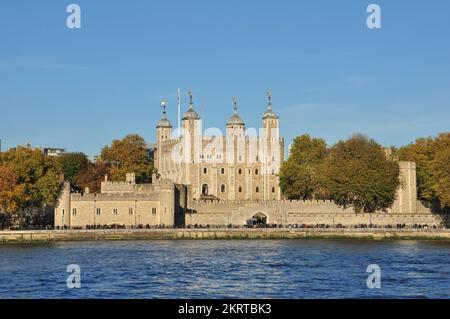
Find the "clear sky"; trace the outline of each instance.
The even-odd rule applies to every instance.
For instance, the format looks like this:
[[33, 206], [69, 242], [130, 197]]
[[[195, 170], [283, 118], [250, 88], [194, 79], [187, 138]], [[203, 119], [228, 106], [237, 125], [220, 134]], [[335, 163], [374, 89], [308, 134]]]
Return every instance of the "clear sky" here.
[[[167, 98], [170, 120], [176, 125], [176, 90], [182, 88], [183, 111], [187, 108], [187, 90], [193, 89], [196, 108], [204, 121], [204, 127], [224, 128], [227, 117], [232, 114], [232, 96], [238, 96], [239, 112], [249, 126], [259, 128], [266, 105], [265, 90], [273, 89], [273, 109], [280, 116], [281, 132], [288, 145], [295, 136], [305, 133], [324, 138], [331, 144], [356, 132], [365, 133], [385, 146], [406, 144], [418, 138], [450, 130], [450, 0], [420, 1], [371, 1], [229, 0], [225, 1], [195, 0], [108, 1], [96, 0], [49, 1], [2, 0], [0, 6], [0, 135], [4, 149], [30, 141], [33, 145], [64, 147], [71, 151], [82, 151], [90, 155], [97, 154], [103, 146], [130, 133], [140, 134], [149, 142], [155, 141], [155, 126], [161, 114], [159, 100]], [[66, 6], [75, 2], [81, 6], [81, 29], [68, 29], [66, 25]], [[366, 8], [372, 2], [381, 6], [382, 29], [368, 30]]]

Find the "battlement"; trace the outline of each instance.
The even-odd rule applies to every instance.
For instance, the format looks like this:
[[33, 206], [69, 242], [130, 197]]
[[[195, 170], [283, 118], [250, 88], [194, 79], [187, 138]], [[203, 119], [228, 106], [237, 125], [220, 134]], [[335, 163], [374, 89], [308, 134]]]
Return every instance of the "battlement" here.
[[81, 202], [98, 201], [156, 201], [160, 199], [160, 194], [155, 192], [156, 193], [97, 193], [93, 194], [89, 193], [90, 194], [84, 193], [72, 193], [70, 198], [72, 202], [78, 202], [83, 201]]
[[313, 205], [334, 204], [332, 200], [325, 200], [319, 199], [321, 200], [219, 200], [221, 201], [213, 200], [195, 200], [191, 201], [196, 205], [208, 204], [225, 205], [225, 206], [232, 205], [272, 205], [287, 204], [298, 205], [300, 204]]

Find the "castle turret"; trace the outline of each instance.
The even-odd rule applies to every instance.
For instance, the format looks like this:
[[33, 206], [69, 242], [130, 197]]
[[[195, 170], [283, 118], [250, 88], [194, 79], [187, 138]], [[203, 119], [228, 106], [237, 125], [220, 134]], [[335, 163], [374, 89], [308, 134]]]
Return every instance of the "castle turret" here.
[[[183, 133], [183, 157], [182, 159], [184, 168], [183, 171], [184, 174], [183, 179], [183, 184], [191, 184], [197, 181], [198, 185], [198, 167], [193, 167], [192, 165], [198, 166], [200, 159], [202, 136], [202, 126], [200, 117], [194, 108], [193, 97], [192, 91], [189, 91], [189, 109], [184, 114], [182, 119]], [[199, 186], [193, 188], [196, 193], [198, 191]]]
[[69, 182], [64, 182], [62, 191], [58, 200], [57, 206], [55, 208], [54, 221], [54, 225], [56, 229], [56, 227], [63, 228], [70, 228], [71, 204], [71, 187]]
[[201, 120], [198, 114], [194, 109], [193, 100], [193, 96], [191, 91], [189, 91], [190, 102], [189, 103], [189, 108], [184, 114], [182, 119], [183, 121], [183, 133], [186, 145], [186, 153], [184, 159], [186, 163], [197, 163], [199, 162], [201, 135]]
[[272, 111], [272, 94], [270, 90], [267, 93], [268, 102], [266, 110], [262, 118], [262, 146], [261, 150], [262, 152], [261, 156], [263, 168], [262, 170], [264, 175], [264, 199], [279, 199], [280, 197], [277, 174], [279, 173], [279, 169], [283, 160], [284, 146], [283, 140], [280, 138], [279, 129], [279, 117]]
[[163, 163], [162, 158], [163, 154], [162, 153], [163, 148], [162, 147], [163, 142], [168, 141], [171, 137], [172, 131], [172, 127], [171, 123], [167, 117], [166, 110], [166, 103], [165, 99], [161, 102], [161, 106], [163, 109], [163, 115], [156, 127], [157, 129], [157, 147], [154, 161], [154, 165], [157, 170], [162, 170], [159, 166]]
[[245, 124], [241, 117], [238, 115], [237, 110], [237, 99], [235, 96], [233, 99], [234, 111], [232, 115], [228, 120], [226, 124], [227, 136], [235, 136], [236, 134], [240, 134], [245, 132]]

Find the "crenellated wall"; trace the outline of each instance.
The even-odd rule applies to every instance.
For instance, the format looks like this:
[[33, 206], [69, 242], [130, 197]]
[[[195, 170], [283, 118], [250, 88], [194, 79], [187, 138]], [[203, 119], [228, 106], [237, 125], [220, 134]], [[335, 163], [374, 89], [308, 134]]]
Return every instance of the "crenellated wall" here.
[[410, 162], [399, 162], [400, 170], [401, 186], [397, 192], [397, 198], [389, 210], [372, 213], [356, 213], [352, 207], [344, 208], [329, 200], [207, 200], [200, 201], [194, 200], [192, 186], [175, 184], [169, 180], [154, 178], [155, 184], [135, 184], [133, 176], [127, 176], [127, 182], [103, 182], [101, 194], [77, 193], [70, 193], [70, 185], [66, 183], [55, 212], [55, 226], [66, 226], [72, 228], [86, 227], [86, 225], [106, 225], [117, 224], [129, 227], [140, 225], [155, 225], [178, 226], [199, 224], [220, 226], [229, 225], [244, 226], [251, 217], [263, 216], [268, 224], [286, 225], [301, 224], [314, 225], [319, 224], [352, 226], [362, 224], [370, 224], [382, 226], [399, 224], [412, 225], [417, 224], [440, 225], [445, 217], [432, 213], [430, 209], [417, 202], [416, 188], [415, 164]]
[[430, 209], [425, 207], [417, 201], [416, 170], [415, 162], [399, 162], [401, 185], [397, 192], [396, 199], [393, 204], [386, 212], [380, 211], [373, 213], [356, 213], [352, 207], [346, 208], [341, 207], [329, 200], [305, 200], [257, 201], [190, 201], [189, 210], [185, 219], [186, 225], [193, 225], [197, 224], [206, 225], [242, 225], [246, 224], [247, 220], [259, 213], [266, 217], [266, 222], [270, 224], [280, 224], [284, 225], [295, 224], [305, 224], [312, 225], [321, 224], [336, 225], [340, 224], [350, 226], [361, 224], [375, 224], [380, 226], [401, 224], [410, 225], [418, 224], [439, 225], [443, 222], [443, 217], [432, 213]]
[[266, 222], [270, 224], [285, 225], [301, 224], [312, 225], [320, 224], [352, 226], [362, 224], [372, 224], [382, 226], [401, 224], [409, 225], [420, 224], [434, 225], [439, 226], [443, 221], [442, 217], [436, 214], [432, 214], [430, 210], [422, 205], [419, 201], [414, 204], [420, 207], [420, 210], [413, 213], [407, 213], [390, 210], [386, 212], [380, 211], [373, 213], [355, 213], [353, 208], [344, 208], [337, 205], [330, 201], [274, 201], [248, 202], [203, 202], [191, 202], [189, 207], [190, 209], [185, 218], [186, 225], [229, 225], [229, 224], [242, 226], [246, 224], [247, 220], [253, 217], [257, 214], [262, 214], [267, 218]]
[[55, 210], [55, 227], [83, 228], [89, 225], [122, 225], [129, 227], [140, 225], [162, 225], [173, 226], [175, 218], [175, 186], [171, 181], [163, 180], [159, 180], [153, 184], [135, 184], [132, 178], [125, 182], [110, 182], [106, 181], [102, 183], [101, 193], [96, 194], [86, 193], [70, 193], [70, 184], [66, 183]]

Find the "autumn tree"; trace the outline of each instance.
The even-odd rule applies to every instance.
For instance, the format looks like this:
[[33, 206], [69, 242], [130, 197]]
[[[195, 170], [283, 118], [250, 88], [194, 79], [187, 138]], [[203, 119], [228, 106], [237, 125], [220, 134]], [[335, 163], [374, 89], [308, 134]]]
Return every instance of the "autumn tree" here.
[[25, 216], [35, 209], [39, 209], [50, 205], [54, 205], [59, 195], [61, 183], [61, 174], [55, 159], [44, 155], [42, 151], [19, 147], [0, 154], [0, 191], [1, 195], [0, 204], [0, 209], [11, 214], [17, 214], [22, 222]]
[[323, 175], [321, 166], [322, 166], [327, 153], [327, 147], [325, 141], [319, 138], [312, 138], [307, 134], [295, 138], [290, 151], [290, 158], [282, 164], [280, 171], [280, 187], [284, 195], [291, 199], [303, 199], [324, 198], [328, 196], [326, 189], [324, 187]]
[[146, 143], [144, 139], [138, 135], [128, 135], [120, 140], [114, 140], [111, 145], [105, 146], [102, 150], [98, 163], [107, 165], [110, 169], [111, 180], [124, 180], [127, 173], [136, 173], [136, 182], [150, 182], [153, 168], [148, 152]]
[[384, 210], [391, 206], [396, 197], [396, 191], [399, 186], [399, 168], [398, 163], [387, 158], [383, 148], [373, 140], [363, 135], [358, 134], [351, 137], [345, 141], [340, 141], [331, 148], [326, 160], [324, 167], [326, 186], [331, 194], [332, 199], [338, 204], [344, 206], [352, 206], [358, 211], [373, 212], [377, 210]]
[[103, 181], [106, 174], [109, 174], [109, 167], [105, 164], [97, 163], [99, 164], [93, 164], [89, 163], [88, 165], [75, 176], [74, 181], [75, 184], [80, 191], [84, 191], [87, 188], [89, 188], [89, 191], [93, 193], [99, 193], [101, 190], [101, 182]]
[[18, 177], [14, 170], [9, 166], [2, 164], [0, 167], [0, 207], [3, 212], [10, 214], [17, 212], [20, 208], [24, 206], [23, 204], [26, 200], [25, 189], [23, 184], [19, 184]]
[[399, 160], [414, 161], [416, 165], [418, 195], [421, 200], [430, 202], [437, 201], [444, 208], [450, 209], [450, 133], [441, 133], [435, 138], [430, 137], [418, 139], [413, 143], [403, 147], [398, 151]]

